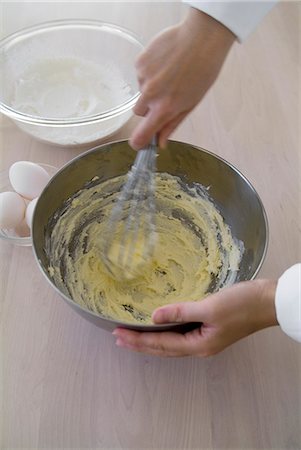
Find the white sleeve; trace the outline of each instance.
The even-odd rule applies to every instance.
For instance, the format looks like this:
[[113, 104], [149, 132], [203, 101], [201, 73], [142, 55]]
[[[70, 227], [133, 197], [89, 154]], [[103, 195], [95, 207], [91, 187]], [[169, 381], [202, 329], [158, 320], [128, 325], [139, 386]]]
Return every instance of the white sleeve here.
[[263, 18], [273, 7], [278, 2], [274, 0], [268, 1], [218, 1], [220, 2], [212, 1], [208, 2], [200, 1], [183, 0], [183, 2], [188, 4], [192, 7], [198, 9], [212, 17], [232, 31], [239, 41], [243, 41], [255, 28], [257, 25]]
[[301, 262], [291, 267], [279, 278], [276, 290], [275, 300], [276, 314], [278, 322], [283, 332], [292, 338], [301, 343]]

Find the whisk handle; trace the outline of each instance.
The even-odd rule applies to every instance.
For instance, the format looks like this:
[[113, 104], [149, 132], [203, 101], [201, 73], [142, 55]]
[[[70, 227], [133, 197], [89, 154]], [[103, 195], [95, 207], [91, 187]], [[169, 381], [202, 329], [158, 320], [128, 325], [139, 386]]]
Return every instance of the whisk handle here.
[[155, 169], [155, 163], [157, 152], [157, 137], [155, 136], [154, 135], [149, 145], [145, 148], [138, 151], [134, 164], [134, 170], [147, 170], [154, 171]]

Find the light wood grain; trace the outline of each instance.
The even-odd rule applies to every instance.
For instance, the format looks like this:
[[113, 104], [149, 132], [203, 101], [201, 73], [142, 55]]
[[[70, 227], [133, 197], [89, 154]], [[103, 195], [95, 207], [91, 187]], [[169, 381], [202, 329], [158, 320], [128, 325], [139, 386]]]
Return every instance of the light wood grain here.
[[[301, 449], [300, 396], [300, 346], [288, 338], [277, 328], [266, 330], [241, 341], [218, 355], [207, 359], [164, 359], [135, 354], [116, 348], [112, 336], [88, 323], [68, 308], [46, 283], [36, 265], [30, 248], [19, 248], [0, 242], [1, 399], [0, 438], [1, 449], [238, 449]], [[256, 187], [266, 207], [270, 226], [270, 242], [268, 254], [260, 275], [264, 277], [278, 277], [285, 268], [300, 260], [300, 191], [300, 64], [300, 3], [289, 2], [277, 6], [243, 45], [234, 45], [219, 79], [204, 100], [174, 134], [174, 138], [209, 149], [236, 165]], [[177, 3], [65, 3], [61, 2], [43, 3], [6, 2], [2, 4], [2, 35], [31, 24], [50, 19], [68, 17], [96, 17], [130, 27], [148, 39], [161, 29], [181, 19], [185, 8]], [[2, 116], [0, 126], [0, 156], [1, 170], [20, 158], [61, 166], [81, 150], [59, 148], [35, 141]], [[114, 139], [127, 138], [138, 119], [133, 119]]]

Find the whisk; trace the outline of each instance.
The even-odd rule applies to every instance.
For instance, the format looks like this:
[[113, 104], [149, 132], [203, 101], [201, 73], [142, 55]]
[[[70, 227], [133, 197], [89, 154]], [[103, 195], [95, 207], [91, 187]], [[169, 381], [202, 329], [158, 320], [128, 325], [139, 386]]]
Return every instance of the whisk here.
[[103, 260], [108, 270], [115, 278], [130, 279], [134, 278], [139, 274], [139, 270], [151, 259], [154, 249], [156, 238], [155, 215], [155, 178], [157, 147], [157, 140], [155, 136], [147, 148], [139, 150], [133, 165], [127, 175], [127, 179], [122, 189], [116, 204], [113, 208], [108, 222], [103, 251]]

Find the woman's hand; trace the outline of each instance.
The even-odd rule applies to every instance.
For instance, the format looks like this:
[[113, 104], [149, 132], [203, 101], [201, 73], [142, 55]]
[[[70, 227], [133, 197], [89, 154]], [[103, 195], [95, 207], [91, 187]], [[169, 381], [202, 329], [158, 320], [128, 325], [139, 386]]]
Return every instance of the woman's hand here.
[[117, 337], [116, 345], [136, 351], [161, 356], [186, 356], [190, 355], [201, 356], [210, 356], [217, 353], [242, 338], [261, 329], [271, 326], [278, 325], [276, 317], [274, 300], [277, 282], [270, 280], [257, 280], [238, 283], [211, 295], [200, 301], [167, 305], [154, 311], [152, 318], [155, 324], [173, 323], [202, 322], [201, 326], [193, 331], [183, 334], [175, 332], [139, 332], [118, 328], [112, 333]]
[[134, 149], [138, 149], [148, 144], [154, 134], [159, 134], [159, 146], [164, 147], [169, 136], [192, 109], [198, 104], [215, 80], [220, 70], [235, 37], [229, 30], [217, 21], [199, 10], [191, 8], [187, 18], [180, 24], [166, 30], [156, 37], [139, 57], [136, 65], [141, 95], [134, 109], [135, 114], [144, 117], [131, 136], [130, 143]]

